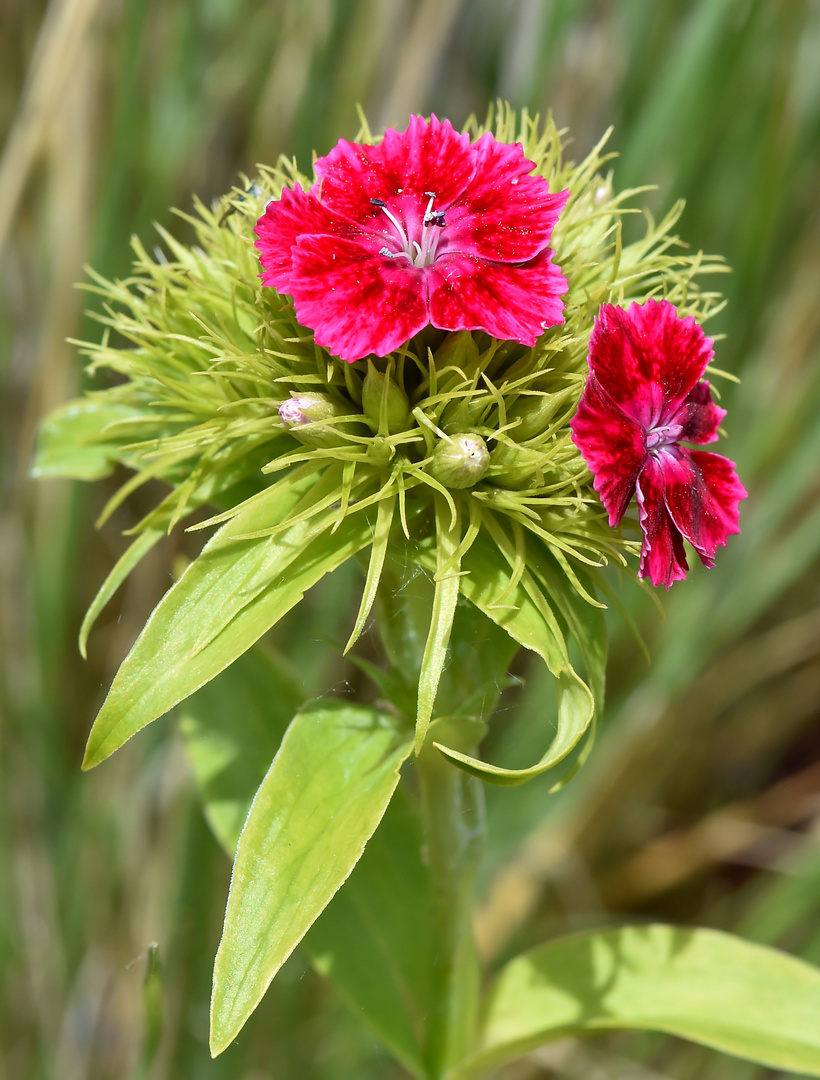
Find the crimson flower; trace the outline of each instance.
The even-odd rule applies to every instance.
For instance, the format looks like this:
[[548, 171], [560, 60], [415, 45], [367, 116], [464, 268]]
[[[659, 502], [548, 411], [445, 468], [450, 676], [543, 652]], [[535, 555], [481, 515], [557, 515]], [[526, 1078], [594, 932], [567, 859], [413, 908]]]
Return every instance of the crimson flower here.
[[292, 297], [299, 322], [313, 330], [316, 342], [350, 363], [369, 354], [385, 355], [403, 344], [429, 323], [442, 330], [481, 330], [531, 347], [546, 328], [564, 321], [561, 297], [568, 287], [548, 245], [551, 233], [570, 192], [550, 193], [545, 178], [529, 175], [535, 164], [524, 156], [521, 146], [500, 143], [488, 132], [471, 145], [468, 134], [458, 134], [449, 122], [413, 116], [405, 133], [388, 129], [379, 145], [364, 145], [340, 140], [333, 151], [314, 163], [318, 181], [306, 192], [298, 185], [270, 203], [256, 225], [264, 283]]
[[629, 309], [602, 304], [590, 338], [589, 374], [576, 415], [571, 422], [573, 439], [594, 476], [594, 485], [614, 527], [620, 522], [634, 493], [637, 499], [643, 539], [639, 575], [666, 586], [685, 577], [688, 567], [682, 539], [689, 540], [705, 566], [713, 567], [717, 546], [725, 546], [728, 536], [739, 532], [739, 501], [747, 496], [731, 461], [718, 454], [687, 449], [681, 442], [704, 444], [715, 441], [725, 411], [713, 403], [708, 381], [700, 380], [713, 354], [713, 344], [692, 317], [680, 318], [671, 302], [650, 300], [644, 304], [632, 303]]

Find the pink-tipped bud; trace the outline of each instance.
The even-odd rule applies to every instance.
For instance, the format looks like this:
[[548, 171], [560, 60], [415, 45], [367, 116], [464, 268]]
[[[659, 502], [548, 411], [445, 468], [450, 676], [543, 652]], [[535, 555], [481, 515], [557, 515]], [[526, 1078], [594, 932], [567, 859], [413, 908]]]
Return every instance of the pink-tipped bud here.
[[353, 407], [327, 395], [309, 392], [296, 395], [282, 403], [278, 410], [279, 417], [289, 433], [307, 445], [321, 447], [339, 446], [345, 442], [343, 432], [351, 430], [351, 425], [340, 425], [337, 429], [327, 426], [340, 417], [352, 415]]

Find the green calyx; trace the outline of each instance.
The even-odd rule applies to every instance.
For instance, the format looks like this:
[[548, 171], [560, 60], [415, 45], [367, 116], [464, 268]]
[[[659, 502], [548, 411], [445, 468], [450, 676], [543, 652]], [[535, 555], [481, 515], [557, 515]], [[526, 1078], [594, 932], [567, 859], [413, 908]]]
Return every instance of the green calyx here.
[[441, 439], [437, 444], [428, 467], [429, 474], [448, 488], [457, 490], [474, 487], [486, 474], [490, 461], [490, 456], [485, 442], [480, 436], [473, 434], [461, 434]]
[[363, 412], [379, 435], [392, 435], [408, 429], [412, 422], [410, 405], [406, 390], [392, 376], [393, 362], [389, 363], [387, 373], [381, 371], [368, 359], [366, 373], [362, 387], [361, 398]]
[[[611, 559], [623, 565], [638, 546], [610, 527], [569, 429], [586, 377], [589, 333], [600, 305], [663, 296], [702, 324], [719, 306], [718, 294], [700, 289], [701, 276], [724, 269], [716, 259], [685, 253], [672, 234], [680, 205], [633, 244], [622, 245], [621, 221], [633, 192], [613, 193], [601, 142], [580, 165], [564, 161], [559, 130], [503, 108], [491, 125], [498, 140], [519, 143], [553, 190], [572, 192], [553, 234], [554, 260], [568, 279], [564, 323], [548, 330], [532, 348], [477, 332], [446, 333], [429, 327], [386, 358], [346, 364], [315, 344], [311, 331], [298, 324], [290, 299], [261, 284], [253, 229], [268, 200], [298, 181], [305, 189], [312, 183], [287, 160], [226, 196], [213, 209], [196, 202], [191, 246], [160, 230], [166, 253], [154, 259], [136, 239], [134, 274], [126, 281], [108, 281], [94, 274], [89, 288], [104, 300], [102, 340], [82, 345], [91, 371], [113, 371], [117, 383], [81, 401], [84, 475], [102, 475], [120, 461], [134, 473], [105, 510], [104, 518], [136, 487], [153, 478], [166, 482], [168, 494], [133, 530], [143, 538], [102, 587], [106, 598], [157, 538], [204, 504], [220, 511], [197, 528], [222, 525], [233, 539], [225, 552], [215, 536], [201, 558], [227, 576], [233, 551], [239, 559], [244, 545], [263, 544], [254, 583], [276, 564], [279, 581], [297, 580], [287, 561], [297, 557], [305, 588], [342, 559], [370, 550], [361, 606], [348, 647], [362, 632], [377, 597], [386, 558], [432, 576], [429, 632], [412, 685], [418, 748], [440, 707], [436, 700], [457, 606], [465, 600], [519, 644], [539, 653], [559, 680], [571, 729], [561, 745], [569, 750], [589, 726], [601, 672], [600, 631], [587, 632], [599, 609], [600, 568]], [[64, 411], [65, 425], [49, 428], [49, 475], [54, 475], [55, 440], [79, 438], [77, 420]], [[152, 716], [131, 716], [129, 733], [161, 713], [166, 700], [158, 691]], [[568, 640], [578, 644], [585, 674], [578, 675], [569, 661]], [[97, 733], [106, 753], [118, 745], [117, 734]], [[113, 703], [104, 709], [105, 724], [116, 725]], [[461, 754], [456, 763], [481, 774], [481, 763], [465, 763]], [[237, 620], [213, 633], [236, 634]], [[96, 438], [100, 461], [87, 458]], [[162, 603], [175, 604], [176, 585]], [[471, 123], [474, 138], [485, 129]]]

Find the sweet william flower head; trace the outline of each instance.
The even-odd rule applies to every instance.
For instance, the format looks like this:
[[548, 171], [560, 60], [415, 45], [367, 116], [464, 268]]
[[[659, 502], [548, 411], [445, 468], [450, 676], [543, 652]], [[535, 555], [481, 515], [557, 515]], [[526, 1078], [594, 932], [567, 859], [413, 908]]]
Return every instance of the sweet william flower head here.
[[668, 586], [685, 577], [688, 567], [683, 540], [689, 541], [706, 567], [713, 567], [717, 548], [726, 544], [728, 536], [739, 532], [739, 502], [747, 496], [731, 461], [718, 454], [688, 449], [683, 443], [706, 444], [714, 442], [725, 411], [714, 404], [708, 381], [701, 379], [713, 354], [712, 343], [692, 317], [681, 318], [672, 303], [651, 299], [643, 305], [634, 302], [629, 308], [603, 304], [590, 337], [589, 377], [571, 426], [574, 439], [594, 475], [594, 484], [614, 526], [619, 524], [633, 496], [637, 499], [643, 537], [639, 574], [655, 584]]
[[[569, 752], [586, 729], [601, 693], [605, 627], [600, 613], [601, 567], [640, 550], [616, 525], [628, 500], [640, 488], [646, 532], [643, 567], [659, 582], [680, 570], [680, 537], [688, 536], [706, 559], [734, 527], [731, 478], [678, 444], [713, 437], [718, 415], [700, 379], [707, 356], [686, 327], [704, 322], [721, 298], [700, 288], [700, 274], [720, 270], [719, 261], [674, 245], [678, 206], [634, 243], [622, 244], [620, 221], [627, 195], [614, 192], [600, 145], [578, 164], [565, 160], [558, 130], [503, 108], [493, 120], [459, 135], [448, 123], [412, 117], [407, 131], [338, 145], [307, 177], [286, 160], [188, 219], [196, 234], [190, 246], [161, 230], [165, 255], [151, 257], [137, 240], [134, 272], [125, 282], [93, 277], [92, 289], [105, 298], [102, 339], [84, 346], [92, 371], [114, 373], [110, 386], [70, 405], [47, 425], [52, 438], [80, 440], [85, 461], [96, 429], [100, 476], [117, 461], [136, 473], [110, 503], [109, 512], [141, 481], [164, 481], [168, 493], [137, 526], [138, 537], [101, 592], [101, 601], [157, 537], [207, 505], [217, 512], [194, 528], [215, 528], [207, 548], [162, 601], [163, 611], [184, 610], [183, 592], [199, 574], [226, 602], [200, 612], [217, 637], [228, 625], [235, 650], [240, 626], [249, 626], [243, 649], [339, 562], [369, 551], [363, 597], [349, 645], [367, 625], [372, 603], [396, 592], [395, 573], [429, 585], [431, 620], [420, 672], [412, 673], [420, 744], [430, 717], [463, 707], [437, 692], [453, 623], [467, 609], [541, 655], [560, 684], [558, 732], [541, 772]], [[612, 303], [646, 302], [660, 293], [679, 309], [663, 326], [693, 339], [686, 379], [649, 403], [659, 414], [634, 413], [624, 395], [606, 401], [606, 430], [625, 432], [629, 469], [601, 441], [591, 453], [581, 428], [605, 409], [584, 386], [593, 323]], [[725, 476], [722, 524], [680, 513], [677, 478], [698, 468], [698, 494], [720, 494], [713, 478]], [[195, 641], [190, 653], [197, 684], [214, 675]], [[489, 778], [515, 784], [534, 772], [496, 771]], [[157, 674], [156, 701], [163, 678], [188, 664], [177, 657]], [[669, 572], [657, 567], [662, 540], [670, 547]], [[126, 666], [141, 663], [139, 640]], [[457, 762], [487, 776], [482, 762]], [[241, 612], [263, 598], [248, 622]], [[601, 316], [592, 342], [604, 334]]]
[[329, 155], [315, 162], [317, 181], [306, 192], [297, 184], [268, 205], [256, 228], [265, 284], [291, 296], [301, 324], [312, 329], [317, 343], [346, 361], [389, 354], [429, 324], [441, 330], [482, 330], [495, 337], [533, 346], [545, 329], [563, 321], [562, 296], [568, 281], [553, 262], [549, 239], [570, 192], [551, 193], [545, 177], [531, 175], [536, 163], [526, 158], [520, 144], [506, 145], [486, 131], [475, 143], [445, 122], [414, 116], [405, 132], [389, 129], [378, 145], [341, 141]]

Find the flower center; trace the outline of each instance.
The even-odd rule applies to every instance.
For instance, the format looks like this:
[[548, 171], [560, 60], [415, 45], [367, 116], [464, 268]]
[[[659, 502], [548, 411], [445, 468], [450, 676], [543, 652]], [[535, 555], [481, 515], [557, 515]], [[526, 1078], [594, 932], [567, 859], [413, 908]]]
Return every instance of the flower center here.
[[423, 268], [429, 266], [435, 261], [441, 231], [445, 226], [445, 211], [433, 210], [433, 204], [436, 196], [434, 192], [424, 192], [430, 198], [422, 219], [420, 236], [416, 227], [417, 236], [412, 236], [409, 223], [406, 228], [381, 199], [373, 198], [369, 202], [382, 210], [391, 223], [395, 233], [395, 239], [400, 246], [396, 252], [385, 246], [381, 248], [379, 254], [391, 258], [406, 258], [413, 267]]
[[660, 451], [669, 449], [677, 446], [681, 433], [680, 425], [674, 423], [655, 426], [646, 430], [644, 438], [644, 444], [647, 451]]

